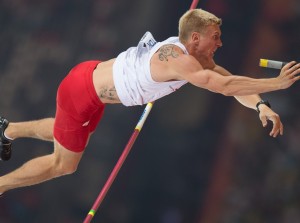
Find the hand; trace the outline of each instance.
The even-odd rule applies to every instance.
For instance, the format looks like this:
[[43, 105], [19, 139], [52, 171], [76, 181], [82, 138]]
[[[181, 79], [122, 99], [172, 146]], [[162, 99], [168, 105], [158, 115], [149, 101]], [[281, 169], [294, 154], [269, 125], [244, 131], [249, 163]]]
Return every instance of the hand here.
[[259, 117], [262, 123], [263, 127], [265, 127], [267, 126], [267, 122], [268, 120], [272, 121], [273, 125], [273, 127], [269, 135], [275, 138], [280, 132], [280, 135], [283, 135], [283, 125], [281, 122], [279, 115], [277, 114], [271, 109], [267, 106], [263, 104], [260, 105], [260, 110]]
[[281, 89], [285, 89], [291, 86], [292, 84], [300, 79], [300, 76], [295, 76], [300, 73], [300, 63], [295, 63], [297, 62], [293, 61], [288, 63], [281, 69], [280, 75], [277, 77], [279, 80], [281, 85]]

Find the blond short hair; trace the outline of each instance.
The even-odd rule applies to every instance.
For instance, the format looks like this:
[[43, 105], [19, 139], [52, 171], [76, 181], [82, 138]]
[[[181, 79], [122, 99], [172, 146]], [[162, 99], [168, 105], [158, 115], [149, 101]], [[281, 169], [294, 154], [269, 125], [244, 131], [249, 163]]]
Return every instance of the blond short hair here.
[[195, 9], [187, 11], [185, 14], [183, 14], [179, 21], [179, 28], [178, 26], [179, 32], [179, 38], [182, 43], [185, 43], [188, 39], [192, 32], [198, 32], [202, 33], [204, 32], [206, 27], [210, 25], [215, 25], [215, 24], [220, 26], [222, 24], [222, 20], [213, 14], [201, 9]]

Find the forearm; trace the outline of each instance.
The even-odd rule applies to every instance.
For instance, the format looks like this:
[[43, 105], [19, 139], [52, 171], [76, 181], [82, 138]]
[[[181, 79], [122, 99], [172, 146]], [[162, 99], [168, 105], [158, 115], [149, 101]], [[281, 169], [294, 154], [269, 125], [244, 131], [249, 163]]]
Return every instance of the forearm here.
[[276, 78], [262, 79], [257, 79], [240, 76], [225, 76], [227, 77], [221, 76], [223, 77], [218, 77], [214, 78], [214, 76], [211, 81], [211, 86], [216, 88], [220, 94], [221, 93], [227, 96], [242, 96], [251, 95], [269, 92], [282, 89]]
[[232, 75], [226, 76], [220, 75], [219, 73], [209, 70], [203, 70], [198, 72], [194, 75], [191, 75], [192, 79], [186, 79], [191, 83], [199, 87], [204, 88], [213, 92], [220, 93], [226, 96], [239, 96], [252, 95], [269, 92], [282, 89], [282, 85], [280, 79], [276, 78], [269, 78], [259, 79], [251, 78], [243, 76], [236, 76]]
[[261, 97], [259, 95], [255, 94], [255, 95], [237, 96], [234, 96], [236, 100], [244, 106], [252, 109], [256, 110], [256, 105], [260, 100], [261, 102]]

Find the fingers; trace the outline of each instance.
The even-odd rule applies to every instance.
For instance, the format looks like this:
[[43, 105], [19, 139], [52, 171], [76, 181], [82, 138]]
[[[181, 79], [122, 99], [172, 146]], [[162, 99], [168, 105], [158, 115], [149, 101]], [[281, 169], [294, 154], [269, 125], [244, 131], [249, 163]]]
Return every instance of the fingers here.
[[260, 117], [263, 127], [266, 127], [267, 125], [267, 117], [265, 116], [261, 116], [263, 117]]
[[275, 138], [276, 137], [280, 134], [281, 135], [283, 135], [283, 125], [278, 114], [274, 113], [267, 115], [260, 115], [260, 119], [262, 123], [263, 127], [266, 127], [268, 123], [267, 123], [269, 119], [272, 123], [273, 124], [272, 129], [269, 134], [270, 136]]
[[294, 75], [298, 74], [300, 71], [299, 67], [300, 69], [300, 63], [297, 64], [289, 68], [288, 69], [289, 73], [290, 71], [292, 75]]
[[282, 70], [285, 71], [293, 67], [294, 67], [294, 65], [298, 62], [294, 61], [292, 61], [288, 63], [284, 66], [283, 66]]
[[279, 126], [275, 126], [274, 124], [272, 130], [269, 135], [272, 137], [274, 137], [274, 138], [278, 136], [278, 134], [283, 135], [283, 126], [281, 122], [280, 122]]
[[293, 76], [294, 76], [300, 73], [300, 63], [296, 64], [296, 65], [291, 67], [290, 69], [289, 67], [289, 70]]
[[275, 116], [277, 117], [273, 117], [269, 118], [270, 122], [271, 120], [273, 124], [273, 127], [269, 135], [272, 137], [274, 137], [274, 138], [278, 136], [278, 134], [283, 135], [283, 125], [280, 120], [279, 116]]
[[300, 80], [300, 76], [297, 74], [300, 74], [300, 63], [298, 63], [294, 61], [287, 63], [282, 69], [282, 73], [280, 74], [282, 74], [289, 78], [292, 82], [289, 84], [292, 84], [297, 81]]
[[288, 67], [285, 67], [286, 71], [288, 72], [290, 76], [294, 77], [296, 75], [300, 73], [300, 63], [296, 64], [296, 62], [294, 61], [292, 62], [291, 62], [286, 65]]
[[288, 63], [282, 68], [282, 72], [286, 74], [284, 75], [286, 75], [292, 78], [296, 75], [300, 73], [300, 63], [295, 63], [297, 62], [293, 61]]
[[300, 80], [300, 76], [297, 76], [292, 79], [294, 83], [295, 82], [297, 81]]

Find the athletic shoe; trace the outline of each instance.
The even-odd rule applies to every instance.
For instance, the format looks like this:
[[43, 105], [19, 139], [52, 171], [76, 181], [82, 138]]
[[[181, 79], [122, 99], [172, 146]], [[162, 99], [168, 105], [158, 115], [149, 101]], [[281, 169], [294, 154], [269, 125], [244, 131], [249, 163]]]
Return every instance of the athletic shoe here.
[[9, 121], [3, 117], [0, 116], [0, 149], [1, 151], [0, 156], [0, 160], [5, 161], [9, 160], [11, 157], [11, 148], [12, 144], [11, 140], [7, 139], [4, 134], [5, 129], [8, 127], [9, 123]]

